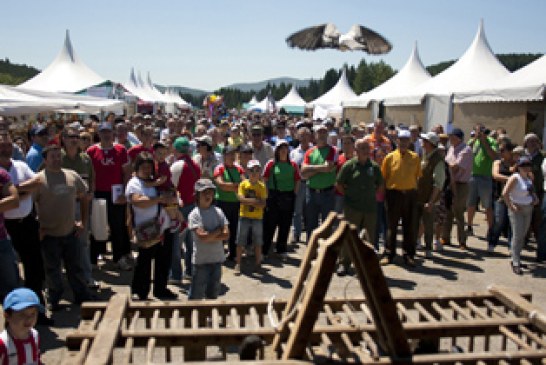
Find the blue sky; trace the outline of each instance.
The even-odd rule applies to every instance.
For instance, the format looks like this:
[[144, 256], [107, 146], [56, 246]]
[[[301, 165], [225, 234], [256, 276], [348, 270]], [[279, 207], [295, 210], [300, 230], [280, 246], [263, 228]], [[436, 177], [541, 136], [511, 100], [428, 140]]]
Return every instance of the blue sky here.
[[[416, 40], [425, 66], [460, 57], [470, 44], [477, 30], [480, 19], [484, 19], [486, 35], [495, 53], [526, 52], [537, 53], [546, 51], [544, 20], [546, 0], [467, 0], [449, 1], [439, 0], [327, 1], [323, 0], [287, 1], [215, 1], [120, 1], [110, 0], [78, 1], [70, 0], [38, 1], [18, 0], [3, 2], [0, 26], [0, 58], [8, 57], [13, 63], [24, 63], [40, 68], [46, 67], [55, 57], [63, 44], [65, 29], [69, 29], [75, 50], [81, 59], [101, 76], [125, 83], [132, 67], [145, 73], [149, 71], [154, 82], [163, 85], [178, 85], [210, 90], [236, 82], [254, 82], [276, 77], [319, 78], [331, 67], [340, 68], [344, 63], [357, 64], [363, 56], [368, 61], [383, 60], [397, 69], [405, 63]], [[325, 50], [309, 52], [289, 48], [284, 41], [288, 35], [302, 28], [331, 21], [344, 33], [355, 23], [367, 26], [384, 35], [394, 46], [389, 54], [381, 56]]]

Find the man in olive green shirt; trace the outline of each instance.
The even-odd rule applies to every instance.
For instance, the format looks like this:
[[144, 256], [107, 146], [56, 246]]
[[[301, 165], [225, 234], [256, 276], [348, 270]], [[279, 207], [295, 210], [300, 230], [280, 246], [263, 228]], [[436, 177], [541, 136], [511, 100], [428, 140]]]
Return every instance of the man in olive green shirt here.
[[[345, 196], [343, 208], [345, 217], [349, 222], [355, 225], [359, 231], [365, 229], [370, 240], [374, 239], [375, 235], [377, 216], [376, 217], [377, 210], [376, 195], [377, 191], [384, 188], [382, 174], [379, 166], [369, 158], [370, 154], [370, 146], [368, 142], [362, 139], [358, 139], [355, 144], [356, 157], [354, 157], [343, 165], [338, 174], [337, 178], [336, 187]], [[342, 248], [340, 265], [337, 272], [339, 276], [347, 273], [349, 265], [349, 257], [346, 250]], [[375, 241], [370, 243], [375, 245]]]

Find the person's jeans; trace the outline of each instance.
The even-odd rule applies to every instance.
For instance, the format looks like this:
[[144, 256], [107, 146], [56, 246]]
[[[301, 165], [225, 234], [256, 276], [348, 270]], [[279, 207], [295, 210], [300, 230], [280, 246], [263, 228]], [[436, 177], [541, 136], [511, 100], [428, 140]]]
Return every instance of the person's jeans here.
[[17, 264], [17, 260], [13, 246], [10, 239], [0, 240], [0, 302], [3, 302], [6, 295], [11, 291], [19, 286], [20, 279]]
[[383, 201], [379, 202], [378, 200], [377, 205], [377, 220], [374, 243], [374, 247], [376, 250], [379, 249], [379, 238], [381, 234], [384, 242], [386, 242], [387, 236], [387, 223], [385, 207], [385, 202]]
[[538, 261], [542, 261], [546, 260], [546, 199], [543, 199], [542, 206], [541, 205], [543, 218], [540, 224], [539, 233], [537, 239], [537, 252], [536, 257]]
[[[88, 219], [85, 226], [85, 230], [78, 235], [78, 239], [81, 245], [82, 261], [82, 266], [84, 277], [87, 283], [91, 283], [93, 281], [92, 272], [92, 267], [90, 255], [90, 213]], [[75, 219], [80, 221], [80, 203], [78, 202], [76, 206], [76, 215]]]
[[238, 226], [240, 206], [240, 202], [228, 202], [219, 200], [216, 204], [223, 212], [227, 219], [229, 224], [229, 235], [228, 244], [229, 254], [228, 259], [235, 260], [236, 254], [236, 234]]
[[62, 264], [64, 264], [68, 281], [74, 294], [74, 299], [75, 303], [80, 303], [90, 298], [83, 272], [81, 261], [81, 246], [77, 237], [71, 232], [69, 235], [58, 237], [46, 235], [41, 242], [42, 253], [44, 264], [49, 303], [55, 305], [60, 301], [63, 291]]
[[[495, 247], [498, 243], [500, 236], [505, 230], [507, 226], [510, 226], [510, 223], [508, 215], [508, 209], [503, 199], [499, 199], [494, 201], [494, 224], [491, 231], [488, 244], [491, 246]], [[511, 246], [511, 229], [509, 229], [509, 235], [508, 239], [509, 247]]]
[[[264, 242], [263, 251], [264, 255], [267, 255], [272, 244], [275, 231], [278, 228], [276, 243], [276, 253], [287, 253], [287, 244], [293, 213], [293, 208], [294, 196], [292, 192], [278, 192], [274, 193], [270, 190], [263, 219], [264, 235], [263, 233]], [[285, 206], [279, 206], [277, 199], [285, 199], [292, 203]]]
[[251, 241], [254, 246], [261, 246], [264, 244], [263, 235], [263, 219], [255, 219], [240, 217], [238, 226], [237, 235], [237, 244], [244, 247], [248, 243], [249, 235], [252, 239]]
[[455, 218], [457, 230], [457, 237], [459, 245], [466, 245], [467, 236], [465, 230], [465, 221], [464, 214], [466, 210], [469, 191], [469, 183], [456, 183], [456, 194], [454, 195], [451, 207], [447, 209], [447, 214], [442, 233], [442, 237], [446, 243], [451, 242], [451, 234], [453, 223], [453, 219]]
[[307, 241], [311, 236], [312, 232], [318, 227], [321, 220], [324, 221], [329, 213], [334, 210], [335, 202], [335, 192], [333, 187], [327, 190], [315, 190], [307, 187], [306, 214], [306, 221]]
[[170, 274], [170, 279], [175, 280], [182, 280], [183, 274], [182, 262], [181, 241], [182, 243], [181, 237], [181, 233], [178, 228], [173, 234], [173, 239], [171, 259]]
[[512, 243], [511, 247], [512, 261], [515, 266], [520, 266], [520, 255], [523, 248], [525, 242], [525, 238], [531, 222], [533, 207], [531, 204], [526, 206], [520, 206], [518, 211], [516, 212], [509, 210], [508, 213], [512, 230]]
[[425, 248], [428, 252], [432, 250], [432, 246], [434, 230], [434, 206], [432, 211], [426, 211], [423, 203], [417, 203], [417, 228], [422, 221], [424, 232], [424, 236]]
[[193, 267], [194, 272], [191, 285], [188, 299], [192, 300], [205, 299], [216, 299], [220, 293], [221, 283], [222, 263], [210, 263], [208, 264], [194, 264]]
[[299, 240], [302, 232], [302, 219], [304, 219], [304, 215], [303, 215], [307, 192], [307, 188], [304, 181], [302, 181], [299, 188], [299, 192], [296, 192], [294, 209], [293, 222], [293, 230], [294, 238]]

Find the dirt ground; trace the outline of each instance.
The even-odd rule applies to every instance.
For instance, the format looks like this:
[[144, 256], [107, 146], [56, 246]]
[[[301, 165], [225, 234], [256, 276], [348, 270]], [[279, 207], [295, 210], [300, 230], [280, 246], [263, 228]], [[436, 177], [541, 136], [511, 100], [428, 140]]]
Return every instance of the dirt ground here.
[[[384, 271], [393, 294], [428, 294], [467, 293], [475, 291], [485, 291], [490, 284], [501, 284], [516, 290], [533, 293], [533, 303], [539, 305], [546, 313], [546, 265], [534, 263], [536, 245], [532, 241], [525, 249], [522, 256], [528, 267], [523, 276], [518, 276], [512, 273], [509, 262], [509, 253], [504, 240], [492, 255], [487, 252], [487, 244], [485, 240], [485, 223], [483, 214], [478, 214], [474, 228], [475, 235], [469, 238], [467, 251], [454, 246], [445, 247], [442, 252], [434, 253], [433, 259], [424, 259], [424, 252], [419, 251], [416, 268], [407, 268], [399, 255], [395, 261], [395, 265], [385, 266]], [[301, 258], [306, 246], [301, 244], [290, 246], [293, 250], [287, 259], [271, 258], [264, 264], [265, 274], [251, 274], [252, 258], [246, 259], [243, 264], [243, 273], [240, 277], [233, 274], [233, 268], [228, 265], [224, 266], [222, 280], [222, 300], [269, 300], [273, 294], [278, 298], [287, 298], [297, 274]], [[64, 340], [68, 332], [77, 327], [79, 322], [79, 307], [67, 305], [63, 310], [53, 313], [52, 317], [56, 324], [50, 328], [39, 326], [42, 344], [42, 359], [47, 364], [59, 364], [65, 355]], [[106, 300], [115, 293], [130, 293], [129, 286], [132, 276], [131, 272], [117, 272], [109, 260], [94, 273], [101, 286], [97, 293], [101, 299]], [[358, 282], [353, 276], [339, 277], [335, 275], [328, 292], [328, 297], [341, 297], [362, 296]], [[181, 301], [186, 301], [189, 283], [185, 282], [179, 286], [170, 285], [170, 289], [178, 293]]]

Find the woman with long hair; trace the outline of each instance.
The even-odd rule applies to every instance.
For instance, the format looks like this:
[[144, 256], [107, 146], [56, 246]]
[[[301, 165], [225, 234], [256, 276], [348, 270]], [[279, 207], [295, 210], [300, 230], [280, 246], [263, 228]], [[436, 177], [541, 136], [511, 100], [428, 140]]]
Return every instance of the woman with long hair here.
[[297, 165], [289, 159], [289, 143], [285, 140], [278, 140], [275, 147], [274, 156], [266, 165], [264, 170], [263, 177], [268, 189], [268, 195], [264, 217], [264, 242], [263, 251], [264, 257], [268, 254], [276, 228], [278, 228], [276, 244], [276, 252], [282, 256], [287, 256], [287, 242], [294, 210], [295, 196], [295, 192], [299, 190], [299, 186], [301, 178]]

